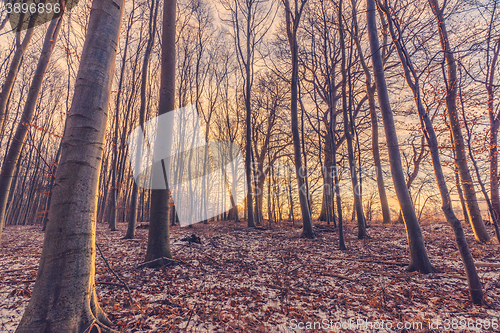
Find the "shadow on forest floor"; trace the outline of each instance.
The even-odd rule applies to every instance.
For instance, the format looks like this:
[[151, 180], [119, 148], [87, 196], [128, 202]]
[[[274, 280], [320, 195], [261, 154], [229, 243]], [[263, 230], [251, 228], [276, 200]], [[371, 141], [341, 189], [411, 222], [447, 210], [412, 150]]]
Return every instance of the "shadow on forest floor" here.
[[[260, 230], [248, 230], [244, 222], [211, 222], [207, 225], [197, 224], [192, 228], [181, 228], [176, 226], [171, 229], [172, 253], [180, 264], [156, 269], [137, 268], [144, 260], [148, 230], [137, 229], [137, 240], [121, 240], [127, 228], [125, 223], [119, 223], [117, 232], [108, 231], [105, 223], [98, 226], [97, 241], [110, 265], [131, 288], [133, 300], [131, 304], [126, 290], [112, 273], [108, 271], [102, 258], [98, 255], [96, 272], [97, 290], [101, 305], [119, 330], [125, 332], [290, 332], [294, 324], [300, 322], [341, 322], [355, 320], [392, 322], [395, 330], [397, 322], [422, 322], [425, 331], [430, 320], [461, 319], [500, 319], [500, 268], [480, 267], [478, 272], [483, 284], [487, 304], [481, 307], [471, 304], [459, 254], [450, 227], [443, 222], [427, 223], [422, 226], [430, 261], [441, 271], [435, 274], [422, 275], [405, 271], [404, 265], [409, 260], [404, 226], [400, 224], [386, 225], [375, 224], [368, 229], [371, 240], [358, 241], [355, 237], [354, 223], [346, 226], [346, 251], [338, 251], [337, 230], [322, 223], [316, 228], [317, 238], [310, 240], [300, 238], [299, 224], [284, 223], [271, 229], [267, 229], [267, 222]], [[43, 235], [39, 226], [8, 226], [4, 231], [0, 255], [0, 332], [13, 332], [19, 321], [30, 297], [40, 255]], [[500, 262], [500, 248], [498, 244], [481, 245], [474, 242], [469, 227], [465, 227], [474, 259], [483, 262]], [[179, 239], [192, 234], [200, 236], [202, 244], [183, 242]], [[364, 331], [363, 326], [355, 331]]]

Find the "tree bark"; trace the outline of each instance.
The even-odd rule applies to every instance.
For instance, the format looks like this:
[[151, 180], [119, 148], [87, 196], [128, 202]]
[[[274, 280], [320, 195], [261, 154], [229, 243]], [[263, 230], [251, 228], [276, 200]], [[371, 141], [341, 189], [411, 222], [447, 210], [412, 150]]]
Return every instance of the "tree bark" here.
[[[161, 57], [161, 82], [158, 114], [159, 116], [175, 109], [175, 77], [176, 65], [175, 60], [176, 10], [176, 0], [165, 0], [163, 10], [162, 54]], [[168, 222], [169, 202], [170, 194], [166, 177], [165, 180], [166, 190], [151, 190], [151, 198], [150, 221], [147, 251], [145, 260], [147, 262], [155, 261], [147, 266], [150, 267], [165, 265], [167, 262], [163, 260], [156, 260], [164, 257], [168, 258], [172, 258], [170, 247], [170, 227]], [[163, 168], [165, 168], [163, 161], [162, 163]], [[164, 170], [165, 175], [167, 170]]]
[[123, 9], [123, 0], [102, 0], [93, 2], [87, 33], [75, 86], [73, 101], [66, 123], [65, 136], [61, 154], [61, 162], [57, 171], [56, 180], [38, 273], [30, 302], [16, 331], [20, 333], [57, 333], [61, 332], [81, 333], [98, 324], [101, 332], [113, 332], [108, 326], [111, 324], [97, 303], [94, 278], [95, 272], [96, 204], [109, 98], [111, 90], [116, 52]]
[[417, 270], [422, 273], [429, 273], [435, 271], [428, 258], [419, 224], [405, 181], [402, 166], [397, 135], [390, 103], [384, 72], [384, 68], [381, 55], [377, 29], [375, 0], [367, 0], [367, 25], [371, 50], [374, 75], [378, 93], [379, 104], [384, 124], [392, 176], [395, 189], [403, 215], [406, 229], [410, 252], [410, 262], [407, 270], [412, 271]]
[[476, 239], [481, 242], [488, 242], [490, 238], [483, 222], [480, 210], [477, 201], [476, 193], [471, 175], [467, 163], [464, 140], [463, 137], [456, 104], [457, 91], [458, 87], [456, 63], [450, 45], [443, 15], [443, 9], [439, 8], [438, 0], [428, 0], [429, 3], [438, 23], [440, 41], [441, 45], [447, 65], [448, 78], [446, 84], [446, 107], [449, 118], [453, 140], [453, 148], [456, 153], [456, 163], [459, 170], [462, 187], [466, 202], [469, 220]]

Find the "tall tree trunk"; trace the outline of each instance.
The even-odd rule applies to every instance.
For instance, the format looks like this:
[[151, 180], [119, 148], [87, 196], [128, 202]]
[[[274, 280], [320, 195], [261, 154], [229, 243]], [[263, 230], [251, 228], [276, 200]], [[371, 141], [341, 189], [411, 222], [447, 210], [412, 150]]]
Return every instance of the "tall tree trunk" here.
[[252, 146], [251, 115], [251, 105], [250, 100], [251, 86], [250, 77], [249, 58], [247, 58], [246, 79], [245, 107], [246, 111], [246, 145], [245, 168], [246, 175], [247, 197], [247, 219], [248, 227], [256, 227], [255, 222], [253, 200], [252, 171], [251, 163], [252, 157]]
[[463, 190], [465, 198], [470, 222], [476, 239], [481, 242], [487, 242], [490, 238], [484, 225], [479, 207], [473, 182], [467, 163], [464, 140], [462, 135], [461, 126], [457, 110], [456, 101], [458, 85], [456, 64], [453, 53], [450, 46], [442, 9], [440, 8], [437, 0], [428, 0], [429, 3], [438, 23], [441, 47], [443, 51], [447, 66], [448, 77], [446, 81], [446, 107], [449, 118], [453, 139], [453, 148], [456, 153], [456, 163], [458, 167]]
[[[158, 8], [159, 6], [158, 1], [151, 1], [149, 25], [149, 37], [144, 56], [142, 69], [140, 97], [139, 121], [139, 125], [143, 131], [143, 128], [146, 116], [146, 109], [147, 99], [146, 94], [148, 79], [149, 63], [150, 57], [156, 34], [156, 27]], [[131, 201], [130, 205], [131, 207], [131, 217], [127, 228], [127, 232], [124, 238], [127, 239], [133, 239], [135, 236], [135, 231], [137, 223], [138, 200], [139, 188], [134, 180], [132, 188]], [[138, 154], [143, 153], [138, 148]], [[173, 106], [169, 111], [173, 110]]]
[[386, 83], [378, 36], [376, 17], [376, 9], [375, 0], [367, 0], [367, 25], [371, 50], [374, 75], [378, 93], [379, 104], [383, 120], [388, 150], [392, 176], [395, 189], [404, 218], [410, 252], [410, 262], [407, 270], [412, 271], [417, 270], [422, 273], [429, 273], [434, 271], [434, 268], [430, 262], [426, 251], [421, 231], [408, 189], [407, 189], [403, 172], [396, 129], [395, 126]]
[[379, 144], [378, 119], [376, 111], [375, 96], [376, 86], [372, 82], [372, 77], [369, 69], [366, 63], [358, 34], [358, 29], [356, 0], [352, 0], [352, 12], [354, 23], [353, 22], [354, 34], [354, 38], [360, 59], [361, 64], [366, 78], [366, 93], [368, 98], [372, 135], [371, 144], [374, 163], [376, 171], [376, 177], [377, 185], [383, 218], [383, 223], [391, 223], [390, 212], [382, 171]]
[[337, 151], [335, 138], [334, 131], [336, 120], [334, 114], [333, 109], [330, 110], [331, 114], [332, 130], [331, 134], [332, 138], [332, 160], [334, 176], [334, 190], [336, 201], [338, 222], [339, 232], [339, 250], [346, 250], [343, 225], [342, 200], [340, 194], [340, 189], [338, 173], [336, 155], [336, 151]]
[[291, 126], [293, 141], [295, 166], [298, 189], [299, 200], [301, 209], [303, 224], [303, 237], [310, 238], [314, 238], [312, 219], [309, 208], [306, 186], [304, 176], [304, 171], [302, 163], [300, 137], [298, 121], [298, 69], [299, 65], [298, 58], [298, 51], [297, 34], [302, 12], [307, 0], [301, 0], [299, 5], [297, 0], [293, 15], [289, 0], [282, 0], [285, 6], [286, 16], [286, 23], [288, 39], [291, 53], [292, 70], [291, 81]]
[[473, 258], [471, 254], [460, 222], [456, 216], [452, 208], [450, 193], [446, 184], [444, 173], [442, 169], [439, 152], [438, 140], [431, 121], [425, 108], [422, 102], [420, 88], [419, 77], [416, 72], [410, 57], [405, 47], [401, 42], [400, 36], [397, 35], [393, 26], [398, 24], [398, 20], [393, 20], [386, 0], [385, 6], [381, 6], [386, 14], [390, 32], [397, 50], [405, 75], [406, 80], [408, 85], [412, 91], [422, 126], [422, 130], [430, 149], [433, 166], [442, 201], [442, 210], [448, 222], [452, 227], [465, 269], [470, 293], [472, 300], [474, 304], [481, 304], [483, 299], [481, 284], [475, 267]]
[[362, 239], [367, 237], [366, 228], [362, 204], [362, 200], [354, 155], [352, 134], [352, 124], [350, 124], [353, 120], [350, 116], [348, 109], [352, 104], [348, 102], [347, 83], [347, 76], [346, 60], [347, 60], [343, 20], [343, 0], [339, 0], [339, 10], [338, 14], [339, 18], [339, 25], [340, 43], [342, 58], [341, 62], [342, 84], [342, 104], [343, 114], [344, 132], [348, 148], [348, 159], [350, 170], [354, 201], [353, 206], [353, 216], [355, 210], [358, 223], [358, 239]]
[[38, 273], [30, 302], [16, 331], [20, 333], [58, 333], [62, 332], [75, 333], [90, 332], [94, 326], [99, 326], [101, 332], [113, 332], [108, 326], [111, 324], [98, 304], [94, 279], [95, 273], [96, 203], [106, 124], [107, 112], [113, 76], [116, 53], [124, 1], [116, 0], [101, 0], [93, 2], [88, 28], [74, 91], [72, 106], [66, 121], [65, 136], [61, 154], [61, 162], [58, 168], [54, 190]]
[[55, 182], [56, 178], [55, 177], [57, 170], [57, 166], [59, 165], [61, 152], [62, 148], [62, 140], [59, 144], [59, 146], [58, 151], [57, 151], [53, 167], [51, 171], [51, 177], [49, 185], [49, 192], [47, 201], [45, 207], [45, 211], [43, 221], [43, 226], [42, 231], [45, 231], [48, 220], [49, 214], [48, 216], [48, 211], [50, 207], [52, 199], [52, 195]]
[[500, 242], [499, 216], [492, 203], [489, 196], [484, 183], [481, 178], [481, 174], [472, 150], [472, 146], [471, 142], [472, 138], [471, 130], [467, 124], [466, 115], [464, 104], [462, 90], [460, 86], [459, 92], [461, 107], [462, 115], [464, 119], [465, 128], [467, 135], [467, 145], [468, 149], [469, 157], [473, 165], [480, 188], [486, 201], [487, 205], [492, 221], [498, 241]]
[[[176, 0], [165, 0], [163, 10], [162, 54], [161, 59], [161, 80], [158, 115], [159, 116], [175, 109], [175, 74], [176, 66], [175, 62], [176, 8]], [[167, 179], [165, 179], [166, 189], [156, 190], [151, 190], [150, 226], [149, 231], [147, 251], [145, 258], [146, 262], [150, 262], [149, 267], [159, 266], [165, 264], [163, 257], [172, 258], [170, 247], [170, 227], [168, 222], [169, 200], [170, 194], [168, 186]], [[165, 168], [163, 161], [161, 167]]]
[[[496, 216], [500, 216], [500, 203], [499, 186], [500, 181], [498, 171], [498, 133], [500, 126], [500, 112], [495, 112], [494, 104], [495, 84], [494, 86], [495, 74], [500, 54], [500, 37], [498, 37], [495, 43], [492, 35], [493, 31], [492, 27], [497, 17], [497, 10], [498, 0], [494, 0], [493, 9], [491, 12], [490, 27], [488, 30], [486, 54], [487, 61], [486, 66], [486, 81], [485, 83], [488, 99], [487, 103], [489, 120], [490, 124], [489, 143], [490, 178], [491, 200]], [[491, 56], [491, 51], [494, 54]], [[494, 44], [492, 48], [492, 43]]]
[[[117, 93], [115, 110], [114, 129], [114, 134], [112, 137], [112, 151], [113, 155], [112, 166], [111, 204], [110, 202], [111, 210], [111, 216], [109, 222], [109, 226], [112, 232], [116, 230], [117, 216], [118, 212], [117, 211], [116, 202], [118, 198], [119, 192], [117, 177], [117, 171], [119, 159], [118, 149], [119, 121], [121, 108], [121, 100], [123, 83], [130, 37], [130, 31], [134, 22], [135, 4], [135, 0], [132, 3], [132, 10], [129, 18], [123, 55], [120, 72], [120, 76]], [[128, 238], [134, 238], [134, 234], [132, 236]], [[127, 239], [126, 235], [124, 239]]]
[[0, 173], [0, 240], [4, 223], [7, 201], [12, 181], [12, 177], [14, 172], [31, 123], [39, 94], [42, 86], [43, 79], [53, 51], [61, 25], [62, 20], [59, 18], [51, 22], [47, 31], [42, 50], [33, 78], [28, 94], [21, 118], [16, 130], [13, 140], [6, 154], [6, 158], [2, 166]]

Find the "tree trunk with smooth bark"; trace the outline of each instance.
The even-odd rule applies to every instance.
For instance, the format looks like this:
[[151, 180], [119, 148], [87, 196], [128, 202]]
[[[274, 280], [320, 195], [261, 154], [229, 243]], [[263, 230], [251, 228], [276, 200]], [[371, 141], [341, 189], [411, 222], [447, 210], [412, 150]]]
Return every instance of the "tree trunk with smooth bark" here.
[[91, 327], [99, 326], [99, 332], [114, 332], [109, 328], [110, 322], [98, 304], [95, 288], [96, 226], [96, 210], [99, 176], [103, 152], [107, 113], [113, 77], [117, 46], [123, 10], [123, 0], [101, 0], [93, 2], [71, 108], [66, 123], [64, 140], [56, 178], [38, 273], [30, 302], [16, 331], [18, 333], [79, 333], [93, 331]]
[[[176, 69], [175, 56], [176, 14], [176, 0], [165, 0], [163, 10], [162, 54], [161, 57], [161, 81], [158, 116], [174, 110], [175, 106], [175, 73]], [[147, 250], [145, 261], [150, 263], [148, 267], [162, 266], [167, 262], [160, 258], [172, 258], [170, 247], [170, 227], [168, 222], [169, 202], [170, 194], [167, 179], [165, 179], [166, 189], [159, 189], [151, 190], [151, 197], [150, 220]], [[162, 168], [166, 167], [162, 160]], [[164, 170], [165, 175], [168, 171]]]
[[367, 25], [372, 56], [373, 70], [378, 93], [379, 104], [383, 120], [389, 156], [391, 170], [394, 186], [403, 215], [406, 229], [410, 252], [410, 262], [407, 270], [412, 271], [417, 270], [422, 273], [429, 273], [435, 270], [428, 258], [419, 224], [404, 177], [401, 160], [397, 134], [394, 121], [386, 83], [378, 36], [376, 17], [376, 7], [375, 0], [367, 0]]

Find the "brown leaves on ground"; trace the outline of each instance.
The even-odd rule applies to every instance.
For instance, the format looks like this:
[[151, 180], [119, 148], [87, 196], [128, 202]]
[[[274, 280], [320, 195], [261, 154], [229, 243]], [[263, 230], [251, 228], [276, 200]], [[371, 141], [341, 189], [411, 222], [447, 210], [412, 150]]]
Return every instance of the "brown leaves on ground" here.
[[[367, 321], [404, 322], [423, 322], [425, 331], [429, 321], [435, 319], [500, 319], [500, 267], [479, 267], [478, 271], [482, 281], [486, 302], [484, 306], [471, 305], [460, 257], [451, 230], [445, 223], [438, 222], [422, 226], [430, 259], [440, 273], [425, 275], [405, 271], [404, 264], [409, 261], [404, 225], [373, 225], [368, 230], [371, 240], [356, 240], [353, 226], [347, 226], [346, 251], [338, 251], [338, 230], [320, 223], [315, 229], [318, 238], [311, 240], [300, 238], [300, 229], [286, 222], [272, 228], [248, 229], [243, 222], [211, 222], [207, 225], [197, 224], [192, 228], [172, 227], [172, 248], [177, 264], [156, 269], [136, 268], [143, 262], [147, 243], [147, 230], [137, 229], [137, 240], [121, 240], [127, 224], [119, 224], [119, 232], [108, 231], [105, 225], [99, 225], [97, 240], [106, 258], [114, 270], [131, 289], [132, 303], [127, 291], [108, 269], [98, 254], [96, 282], [100, 303], [119, 331], [127, 332], [291, 332], [290, 322], [319, 322], [325, 319], [335, 322], [362, 319]], [[0, 255], [0, 332], [13, 332], [29, 299], [41, 251], [43, 236], [39, 226], [27, 227], [6, 227]], [[483, 262], [499, 262], [499, 244], [476, 244], [469, 231], [468, 237], [475, 260]], [[202, 244], [183, 242], [178, 240], [193, 233], [201, 238]]]

